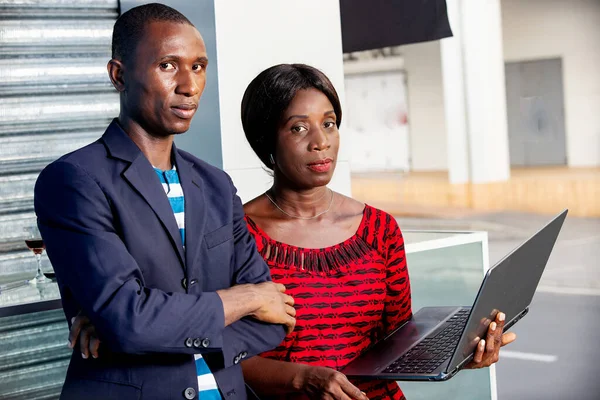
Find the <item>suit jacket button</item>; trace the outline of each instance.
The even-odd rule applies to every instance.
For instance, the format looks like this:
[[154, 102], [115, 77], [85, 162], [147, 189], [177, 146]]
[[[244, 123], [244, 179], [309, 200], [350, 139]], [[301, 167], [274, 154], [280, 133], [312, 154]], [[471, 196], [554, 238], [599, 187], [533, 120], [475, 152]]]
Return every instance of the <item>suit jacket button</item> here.
[[204, 338], [201, 343], [202, 347], [207, 348], [210, 346], [210, 340], [208, 338]]
[[184, 343], [185, 343], [185, 346], [189, 348], [193, 347], [194, 343], [194, 340], [191, 338], [187, 338]]
[[237, 365], [238, 363], [239, 365], [240, 359], [239, 355], [235, 357], [233, 361], [233, 363]]
[[198, 281], [197, 279], [193, 279], [189, 282], [189, 286], [195, 285]]
[[196, 348], [198, 348], [202, 346], [202, 340], [199, 338], [195, 338], [193, 342], [193, 346]]
[[188, 387], [188, 388], [184, 390], [184, 395], [185, 399], [191, 400], [195, 398], [196, 396], [196, 391], [194, 388], [190, 387]]
[[247, 357], [248, 355], [249, 354], [245, 351], [243, 351], [240, 355], [241, 358], [243, 359]]
[[183, 278], [181, 282], [182, 285], [184, 289], [187, 289], [187, 279], [185, 278]]

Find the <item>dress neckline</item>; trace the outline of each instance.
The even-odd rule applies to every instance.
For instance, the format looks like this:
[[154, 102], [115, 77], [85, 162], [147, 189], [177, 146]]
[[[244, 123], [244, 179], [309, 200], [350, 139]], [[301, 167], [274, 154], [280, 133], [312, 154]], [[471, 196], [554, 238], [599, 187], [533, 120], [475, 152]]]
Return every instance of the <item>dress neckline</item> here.
[[353, 240], [356, 236], [361, 236], [366, 227], [367, 223], [367, 208], [372, 208], [366, 204], [362, 212], [361, 220], [357, 229], [351, 236], [344, 240], [333, 245], [319, 248], [303, 247], [290, 244], [276, 240], [270, 237], [250, 216], [246, 214], [245, 217], [247, 220], [258, 234], [272, 244], [274, 244], [303, 251], [320, 251], [344, 245], [345, 243]]
[[364, 238], [368, 225], [368, 217], [373, 214], [369, 205], [365, 204], [362, 214], [361, 221], [355, 233], [345, 240], [331, 246], [320, 248], [307, 248], [289, 244], [273, 239], [253, 221], [249, 215], [245, 216], [247, 222], [257, 234], [257, 242], [261, 242], [258, 250], [269, 265], [284, 268], [290, 268], [300, 270], [305, 272], [326, 275], [333, 273], [346, 271], [354, 262], [363, 258], [367, 254], [373, 251], [372, 247], [368, 245]]

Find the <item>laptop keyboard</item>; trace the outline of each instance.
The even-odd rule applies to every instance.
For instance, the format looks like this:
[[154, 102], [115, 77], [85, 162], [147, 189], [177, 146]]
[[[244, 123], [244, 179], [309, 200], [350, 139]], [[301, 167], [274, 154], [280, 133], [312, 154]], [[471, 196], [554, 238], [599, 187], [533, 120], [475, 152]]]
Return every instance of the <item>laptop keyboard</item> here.
[[433, 372], [445, 361], [451, 356], [459, 340], [469, 315], [470, 309], [461, 309], [447, 321], [448, 325], [434, 336], [425, 338], [417, 345], [387, 367], [382, 373], [399, 373], [424, 374]]

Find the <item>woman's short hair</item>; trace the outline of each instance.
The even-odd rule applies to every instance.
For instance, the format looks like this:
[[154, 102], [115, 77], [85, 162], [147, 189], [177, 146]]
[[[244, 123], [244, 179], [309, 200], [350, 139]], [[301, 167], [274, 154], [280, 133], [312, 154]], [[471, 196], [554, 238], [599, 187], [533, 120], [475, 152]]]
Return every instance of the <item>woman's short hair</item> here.
[[274, 155], [276, 144], [276, 134], [284, 113], [298, 91], [313, 88], [319, 90], [327, 97], [333, 106], [336, 117], [336, 123], [339, 129], [342, 116], [341, 106], [338, 95], [333, 85], [326, 75], [316, 68], [303, 64], [281, 64], [269, 68], [260, 73], [248, 86], [242, 99], [241, 110], [242, 125], [247, 139], [252, 148], [260, 159], [268, 168], [272, 169], [270, 154]]

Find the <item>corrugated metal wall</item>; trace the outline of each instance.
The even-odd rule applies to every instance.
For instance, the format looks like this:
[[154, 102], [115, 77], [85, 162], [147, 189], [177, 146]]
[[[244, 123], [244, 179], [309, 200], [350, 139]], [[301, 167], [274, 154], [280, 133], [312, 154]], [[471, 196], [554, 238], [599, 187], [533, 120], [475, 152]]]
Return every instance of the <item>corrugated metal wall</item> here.
[[106, 65], [110, 57], [110, 47], [113, 24], [118, 15], [118, 0], [0, 0], [0, 267], [0, 282], [33, 277], [35, 273], [35, 260], [24, 244], [24, 227], [34, 224], [33, 201], [33, 188], [37, 175], [44, 166], [61, 155], [91, 142], [101, 135], [112, 117], [118, 115], [118, 96], [111, 85], [106, 72]]
[[[25, 228], [35, 223], [33, 208], [33, 187], [38, 174], [43, 167], [61, 155], [91, 142], [98, 138], [119, 109], [118, 96], [107, 79], [106, 64], [110, 57], [110, 44], [113, 24], [118, 15], [118, 0], [0, 0], [0, 283], [32, 278], [35, 274], [35, 258], [24, 246]], [[62, 310], [0, 318], [0, 399], [54, 399], [58, 397], [71, 350], [66, 347], [67, 329]], [[44, 256], [46, 267], [50, 267]]]
[[0, 322], [0, 399], [6, 400], [29, 399], [43, 400], [57, 399], [63, 383], [71, 352], [66, 345], [68, 330], [62, 310], [56, 310], [2, 318]]

